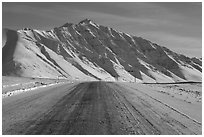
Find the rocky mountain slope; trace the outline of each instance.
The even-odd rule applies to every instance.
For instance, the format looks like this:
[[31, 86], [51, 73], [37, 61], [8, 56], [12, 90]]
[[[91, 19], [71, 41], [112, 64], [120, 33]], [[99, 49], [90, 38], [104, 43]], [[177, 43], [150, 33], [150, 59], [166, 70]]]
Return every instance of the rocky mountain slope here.
[[105, 26], [99, 25], [88, 19], [86, 19], [77, 24], [67, 23], [61, 26], [48, 31], [38, 30], [26, 28], [21, 30], [16, 31], [7, 29], [5, 31], [7, 40], [3, 46], [2, 53], [2, 72], [4, 76], [9, 75], [14, 75], [28, 77], [59, 78], [65, 78], [75, 80], [95, 80], [118, 81], [147, 82], [172, 82], [195, 81], [202, 81], [202, 63], [201, 59], [195, 58], [190, 58], [172, 51], [165, 47], [160, 46], [145, 39], [127, 34]]

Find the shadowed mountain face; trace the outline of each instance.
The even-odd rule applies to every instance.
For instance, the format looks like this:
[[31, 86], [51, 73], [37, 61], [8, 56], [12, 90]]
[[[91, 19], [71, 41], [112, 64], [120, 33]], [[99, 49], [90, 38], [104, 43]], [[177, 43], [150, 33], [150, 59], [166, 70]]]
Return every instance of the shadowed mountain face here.
[[17, 75], [29, 77], [64, 78], [82, 80], [97, 80], [116, 81], [149, 82], [172, 82], [195, 81], [201, 81], [202, 77], [202, 63], [201, 59], [194, 58], [190, 58], [172, 51], [142, 38], [123, 33], [111, 28], [96, 24], [88, 19], [86, 19], [77, 24], [67, 23], [61, 26], [48, 31], [26, 29], [15, 31], [10, 30], [6, 33], [7, 40], [5, 45], [2, 50], [3, 68], [3, 75]]
[[5, 29], [4, 31], [5, 31], [7, 38], [5, 45], [2, 50], [2, 71], [6, 73], [4, 74], [8, 74], [9, 72], [10, 76], [12, 74], [17, 75], [20, 71], [18, 67], [19, 67], [17, 63], [13, 61], [13, 56], [15, 53], [16, 48], [18, 39], [18, 35], [16, 31], [12, 30]]

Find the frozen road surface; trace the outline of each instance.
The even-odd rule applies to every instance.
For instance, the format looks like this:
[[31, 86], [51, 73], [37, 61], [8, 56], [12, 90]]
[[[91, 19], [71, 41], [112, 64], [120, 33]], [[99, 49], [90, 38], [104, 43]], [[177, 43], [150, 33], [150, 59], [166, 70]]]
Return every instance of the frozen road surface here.
[[178, 110], [173, 108], [164, 102], [160, 101], [155, 98], [142, 93], [142, 91], [134, 91], [124, 85], [110, 82], [84, 82], [80, 83], [74, 83], [60, 84], [53, 87], [49, 87], [5, 98], [3, 98], [2, 105], [2, 131], [4, 135], [12, 134], [21, 135], [19, 134], [40, 135], [44, 135], [55, 134], [59, 135], [64, 134], [76, 134], [81, 135], [94, 134], [98, 135], [125, 134], [168, 134], [166, 135], [175, 134], [201, 134], [201, 123], [190, 117], [186, 114]]

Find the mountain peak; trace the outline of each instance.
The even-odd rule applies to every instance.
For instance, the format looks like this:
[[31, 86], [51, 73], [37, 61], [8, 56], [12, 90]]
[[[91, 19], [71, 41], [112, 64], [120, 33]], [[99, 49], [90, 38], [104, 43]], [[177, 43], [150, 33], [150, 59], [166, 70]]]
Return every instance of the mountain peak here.
[[90, 19], [87, 18], [79, 22], [79, 24], [89, 24], [90, 22], [94, 22]]
[[[94, 80], [125, 81], [136, 82], [134, 81], [150, 83], [154, 82], [160, 83], [192, 81], [198, 82], [202, 81], [202, 60], [195, 58], [192, 59], [169, 50], [158, 45], [148, 40], [115, 30], [114, 28], [110, 28], [99, 25], [89, 19], [85, 19], [77, 24], [70, 23], [66, 23], [61, 27], [64, 29], [55, 29], [52, 31], [40, 31], [36, 30], [30, 31], [20, 31], [17, 33], [14, 31], [6, 33], [6, 43], [2, 49], [3, 57], [2, 71], [3, 75], [13, 75], [29, 77], [58, 78], [60, 75], [69, 79], [88, 80]], [[26, 28], [25, 30], [30, 30]]]
[[[92, 21], [92, 23], [94, 22], [90, 19], [87, 18], [79, 22], [79, 24], [90, 24]], [[62, 27], [69, 27], [75, 24], [71, 23], [68, 22], [61, 26]]]

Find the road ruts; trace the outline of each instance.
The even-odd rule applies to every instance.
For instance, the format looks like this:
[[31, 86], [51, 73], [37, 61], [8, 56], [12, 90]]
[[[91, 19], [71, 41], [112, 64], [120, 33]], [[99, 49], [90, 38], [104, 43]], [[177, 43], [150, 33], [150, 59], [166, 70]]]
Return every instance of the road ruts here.
[[102, 135], [121, 134], [119, 135], [128, 134], [162, 134], [156, 127], [146, 119], [144, 117], [139, 111], [135, 113], [135, 108], [132, 107], [117, 90], [109, 86], [104, 82], [85, 82], [79, 84], [73, 89], [66, 94], [60, 99], [49, 109], [44, 113], [31, 122], [25, 122], [26, 128], [19, 131], [15, 134], [40, 135], [48, 135], [52, 134], [59, 135], [68, 135], [72, 134], [83, 135]]

